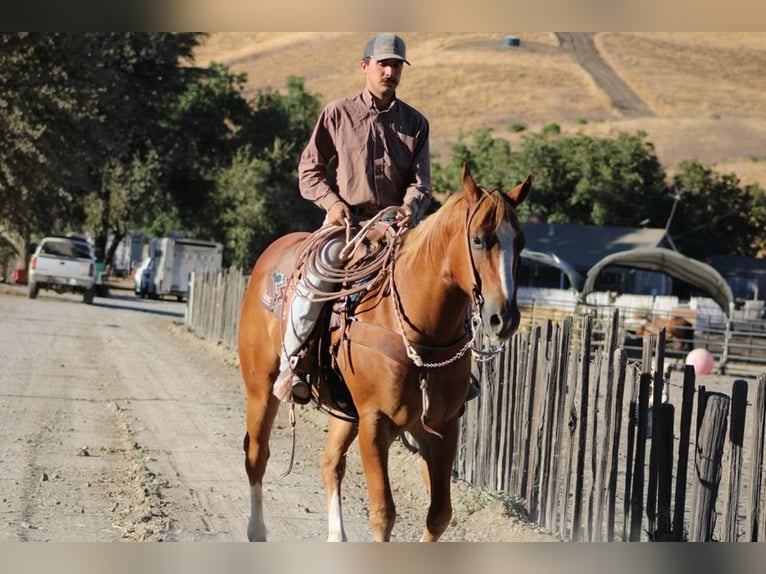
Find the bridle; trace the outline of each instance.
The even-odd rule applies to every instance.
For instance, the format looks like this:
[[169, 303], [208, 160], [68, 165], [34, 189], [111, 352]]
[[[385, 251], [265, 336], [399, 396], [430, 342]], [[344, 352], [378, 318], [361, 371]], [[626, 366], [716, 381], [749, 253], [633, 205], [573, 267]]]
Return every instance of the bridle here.
[[392, 254], [391, 266], [389, 275], [390, 287], [394, 310], [400, 333], [407, 355], [420, 370], [419, 375], [419, 383], [422, 399], [421, 424], [426, 432], [442, 438], [441, 434], [426, 423], [430, 403], [428, 389], [429, 370], [447, 366], [461, 359], [470, 348], [473, 357], [480, 361], [488, 361], [503, 350], [502, 346], [492, 347], [489, 351], [480, 349], [476, 345], [477, 334], [482, 331], [481, 316], [484, 300], [482, 292], [482, 282], [473, 255], [473, 250], [471, 244], [471, 225], [483, 201], [493, 193], [481, 188], [483, 195], [472, 209], [466, 213], [466, 240], [473, 277], [473, 284], [471, 289], [472, 309], [470, 318], [467, 322], [466, 329], [471, 335], [466, 337], [466, 343], [450, 357], [442, 361], [429, 363], [424, 362], [406, 336], [402, 316], [403, 310], [400, 298], [394, 280], [394, 264], [396, 253]]
[[489, 351], [477, 347], [477, 336], [482, 330], [482, 314], [484, 299], [482, 292], [482, 281], [475, 262], [471, 242], [471, 225], [481, 205], [494, 192], [481, 188], [482, 196], [473, 208], [466, 213], [466, 241], [473, 278], [473, 284], [471, 290], [472, 310], [466, 329], [470, 335], [464, 345], [451, 357], [443, 361], [431, 363], [425, 363], [406, 336], [402, 317], [404, 313], [399, 294], [394, 281], [394, 264], [398, 247], [392, 255], [389, 278], [394, 310], [402, 340], [408, 356], [416, 366], [426, 369], [433, 369], [443, 367], [458, 361], [470, 349], [474, 358], [480, 361], [488, 361], [503, 350], [503, 346], [490, 347]]

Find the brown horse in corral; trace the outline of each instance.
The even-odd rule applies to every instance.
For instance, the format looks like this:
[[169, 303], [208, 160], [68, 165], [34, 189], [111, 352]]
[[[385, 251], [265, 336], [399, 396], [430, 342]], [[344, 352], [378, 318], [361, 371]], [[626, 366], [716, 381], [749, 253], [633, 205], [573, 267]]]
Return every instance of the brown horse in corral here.
[[666, 345], [670, 345], [672, 349], [684, 352], [688, 352], [693, 348], [694, 330], [692, 323], [683, 317], [675, 316], [670, 318], [652, 317], [645, 317], [645, 323], [636, 329], [636, 335], [642, 336], [648, 333], [656, 334], [663, 328], [665, 328]]
[[[462, 190], [450, 196], [443, 206], [401, 237], [400, 247], [388, 272], [390, 279], [363, 293], [341, 327], [328, 331], [335, 370], [348, 389], [358, 418], [330, 417], [328, 438], [320, 464], [328, 507], [329, 541], [346, 541], [341, 510], [341, 482], [345, 473], [345, 454], [357, 435], [369, 499], [369, 525], [376, 541], [389, 541], [396, 515], [388, 473], [389, 447], [406, 430], [416, 440], [430, 501], [422, 541], [437, 541], [451, 521], [451, 472], [458, 441], [459, 419], [469, 387], [473, 333], [466, 320], [471, 308], [487, 341], [496, 346], [508, 340], [518, 327], [520, 316], [516, 301], [518, 267], [525, 238], [515, 209], [530, 193], [530, 177], [506, 194], [478, 185], [464, 166]], [[274, 277], [289, 277], [293, 271], [285, 263], [291, 262], [308, 233], [294, 233], [278, 239], [262, 253], [253, 269], [241, 312], [238, 349], [247, 398], [247, 431], [244, 442], [245, 464], [250, 486], [251, 513], [246, 534], [251, 541], [267, 539], [263, 514], [262, 481], [267, 465], [271, 429], [280, 403], [271, 393], [278, 371], [283, 324], [278, 316], [261, 301], [269, 292], [274, 293]], [[320, 394], [314, 401], [325, 402], [328, 396]]]

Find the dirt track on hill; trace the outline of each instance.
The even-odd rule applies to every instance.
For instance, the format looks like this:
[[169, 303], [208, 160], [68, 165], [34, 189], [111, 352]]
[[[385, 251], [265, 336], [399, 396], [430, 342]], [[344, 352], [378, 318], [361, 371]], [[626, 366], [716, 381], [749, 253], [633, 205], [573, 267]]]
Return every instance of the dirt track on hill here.
[[582, 33], [556, 33], [562, 48], [565, 52], [570, 53], [587, 72], [591, 75], [598, 86], [607, 93], [613, 104], [626, 118], [651, 117], [656, 115], [645, 103], [614, 71], [601, 57], [593, 40], [593, 33]]
[[[0, 541], [106, 542], [111, 541], [244, 541], [249, 503], [242, 449], [245, 401], [235, 353], [194, 336], [183, 327], [184, 303], [136, 299], [130, 291], [112, 291], [112, 296], [85, 306], [77, 297], [44, 292], [35, 301], [27, 298], [24, 286], [0, 285]], [[318, 466], [326, 424], [325, 416], [310, 408], [299, 408], [298, 414], [296, 462], [292, 474], [280, 479], [290, 460], [290, 435], [286, 409], [280, 411], [272, 440], [272, 456], [265, 480], [265, 512], [271, 541], [323, 541], [327, 534], [325, 506]], [[555, 540], [523, 520], [514, 503], [457, 481], [453, 488], [454, 520], [442, 540], [465, 541], [548, 541]], [[389, 460], [398, 516], [392, 539], [409, 542], [420, 539], [427, 503], [417, 458], [396, 442]], [[350, 541], [372, 540], [367, 524], [366, 491], [356, 446], [351, 448], [343, 496], [344, 516]]]

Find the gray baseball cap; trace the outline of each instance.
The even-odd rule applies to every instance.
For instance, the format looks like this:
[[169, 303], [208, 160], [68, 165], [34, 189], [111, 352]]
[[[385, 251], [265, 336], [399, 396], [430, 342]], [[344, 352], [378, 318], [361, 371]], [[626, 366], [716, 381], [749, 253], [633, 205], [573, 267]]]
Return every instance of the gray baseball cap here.
[[370, 58], [376, 60], [394, 59], [401, 60], [409, 65], [410, 63], [406, 58], [406, 48], [404, 40], [396, 34], [390, 33], [383, 33], [375, 36], [369, 40], [365, 46], [362, 58]]

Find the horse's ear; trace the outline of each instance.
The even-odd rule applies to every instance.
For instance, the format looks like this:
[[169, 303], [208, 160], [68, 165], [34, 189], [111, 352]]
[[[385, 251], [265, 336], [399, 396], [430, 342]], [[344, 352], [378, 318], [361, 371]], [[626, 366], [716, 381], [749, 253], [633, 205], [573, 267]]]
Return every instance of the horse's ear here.
[[529, 194], [531, 189], [531, 175], [528, 175], [523, 182], [506, 193], [508, 197], [514, 205], [516, 207], [525, 201]]
[[470, 172], [470, 169], [467, 163], [463, 163], [462, 185], [465, 192], [469, 195], [475, 200], [478, 200], [481, 194], [481, 190], [479, 188], [476, 184]]

